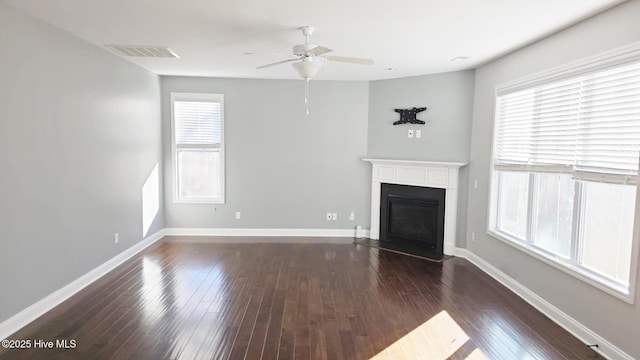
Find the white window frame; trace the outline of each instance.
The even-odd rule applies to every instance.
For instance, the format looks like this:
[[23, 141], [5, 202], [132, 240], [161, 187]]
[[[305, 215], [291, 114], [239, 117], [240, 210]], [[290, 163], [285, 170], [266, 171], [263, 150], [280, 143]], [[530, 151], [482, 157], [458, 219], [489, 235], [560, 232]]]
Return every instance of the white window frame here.
[[[637, 286], [637, 278], [640, 247], [640, 180], [636, 186], [636, 204], [634, 218], [630, 271], [628, 287], [616, 281], [589, 269], [573, 260], [563, 258], [534, 245], [530, 237], [531, 231], [531, 210], [534, 205], [532, 200], [534, 180], [534, 172], [528, 172], [530, 185], [528, 206], [527, 231], [529, 239], [524, 241], [497, 229], [499, 171], [495, 169], [496, 136], [495, 132], [497, 128], [494, 116], [494, 121], [493, 143], [490, 164], [491, 177], [488, 210], [487, 234], [545, 263], [630, 304], [634, 305]], [[630, 61], [640, 60], [640, 42], [631, 45], [591, 57], [510, 82], [498, 85], [494, 97], [494, 115], [497, 107], [498, 93], [508, 89], [522, 89], [571, 77], [590, 71], [594, 71], [610, 67]], [[581, 185], [577, 183], [574, 200], [574, 213], [581, 210], [582, 189]], [[576, 238], [572, 242], [572, 259], [576, 259]]]
[[[225, 181], [225, 155], [224, 96], [223, 94], [203, 93], [189, 93], [171, 92], [170, 96], [171, 108], [171, 150], [172, 172], [173, 203], [198, 204], [224, 204], [226, 188]], [[174, 104], [176, 100], [211, 101], [219, 102], [221, 107], [221, 124], [220, 145], [219, 149], [220, 159], [220, 183], [221, 188], [220, 197], [200, 198], [184, 198], [180, 197], [178, 174], [177, 154], [179, 148], [176, 143], [176, 137], [175, 114]], [[191, 146], [185, 148], [205, 150], [205, 147], [200, 148]]]

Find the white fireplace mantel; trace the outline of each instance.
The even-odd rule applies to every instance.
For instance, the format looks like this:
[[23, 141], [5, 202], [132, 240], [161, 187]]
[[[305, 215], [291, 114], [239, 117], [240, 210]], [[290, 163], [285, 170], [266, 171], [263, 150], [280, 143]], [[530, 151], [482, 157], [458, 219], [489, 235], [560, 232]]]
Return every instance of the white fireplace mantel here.
[[409, 160], [365, 158], [361, 160], [372, 163], [371, 215], [370, 239], [379, 239], [381, 183], [408, 185], [445, 189], [445, 211], [444, 244], [443, 250], [446, 255], [452, 255], [455, 247], [459, 169], [468, 164], [453, 162], [440, 162]]

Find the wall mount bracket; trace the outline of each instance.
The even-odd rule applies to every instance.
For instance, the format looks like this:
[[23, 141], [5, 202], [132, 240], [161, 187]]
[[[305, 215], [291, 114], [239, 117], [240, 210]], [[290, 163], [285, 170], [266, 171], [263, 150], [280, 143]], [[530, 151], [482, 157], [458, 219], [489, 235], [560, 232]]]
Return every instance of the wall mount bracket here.
[[393, 123], [393, 125], [410, 124], [417, 124], [424, 125], [425, 122], [416, 118], [417, 113], [424, 111], [428, 108], [424, 107], [418, 108], [414, 107], [410, 109], [393, 109], [400, 114], [400, 120]]

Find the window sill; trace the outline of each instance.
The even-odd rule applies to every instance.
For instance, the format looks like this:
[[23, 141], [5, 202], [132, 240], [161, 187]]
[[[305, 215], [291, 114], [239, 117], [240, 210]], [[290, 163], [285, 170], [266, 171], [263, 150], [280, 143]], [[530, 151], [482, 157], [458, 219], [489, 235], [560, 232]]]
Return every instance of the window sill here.
[[204, 204], [217, 205], [221, 205], [225, 203], [223, 199], [173, 199], [173, 203], [180, 204]]
[[574, 264], [569, 263], [550, 255], [537, 250], [534, 248], [511, 238], [506, 234], [490, 229], [486, 232], [491, 236], [555, 268], [584, 282], [629, 304], [634, 305], [634, 291], [630, 290], [634, 288], [633, 283], [626, 287], [604, 277], [598, 276]]

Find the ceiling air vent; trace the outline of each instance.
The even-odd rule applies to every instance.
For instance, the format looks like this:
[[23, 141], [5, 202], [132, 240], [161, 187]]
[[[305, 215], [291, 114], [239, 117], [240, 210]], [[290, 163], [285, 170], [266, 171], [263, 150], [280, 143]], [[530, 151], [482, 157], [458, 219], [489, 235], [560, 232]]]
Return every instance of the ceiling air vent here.
[[126, 56], [137, 57], [160, 58], [178, 58], [179, 56], [167, 47], [157, 46], [144, 46], [122, 45], [104, 45], [108, 48], [122, 55]]

